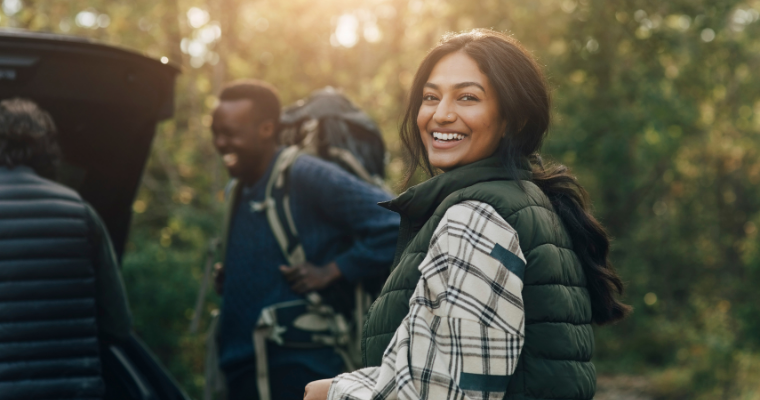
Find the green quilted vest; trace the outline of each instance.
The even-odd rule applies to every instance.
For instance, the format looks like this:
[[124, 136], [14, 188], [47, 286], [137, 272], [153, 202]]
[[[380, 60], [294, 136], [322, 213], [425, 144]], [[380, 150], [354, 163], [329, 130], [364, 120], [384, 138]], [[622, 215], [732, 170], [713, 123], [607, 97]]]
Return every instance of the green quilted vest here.
[[[594, 345], [591, 306], [582, 265], [573, 250], [571, 240], [549, 201], [540, 189], [528, 180], [522, 180], [522, 189], [507, 173], [495, 158], [489, 158], [447, 172], [409, 189], [397, 198], [382, 205], [401, 214], [400, 235], [392, 271], [379, 296], [370, 309], [364, 328], [362, 347], [365, 366], [380, 366], [383, 353], [396, 330], [409, 310], [409, 301], [420, 277], [418, 266], [425, 257], [432, 234], [448, 208], [465, 200], [477, 200], [491, 205], [517, 232], [522, 251], [527, 261], [524, 278], [523, 298], [526, 316], [525, 345], [507, 391], [507, 399], [590, 399], [594, 397], [596, 383], [595, 368], [590, 361]], [[529, 179], [530, 171], [522, 171], [521, 179]]]

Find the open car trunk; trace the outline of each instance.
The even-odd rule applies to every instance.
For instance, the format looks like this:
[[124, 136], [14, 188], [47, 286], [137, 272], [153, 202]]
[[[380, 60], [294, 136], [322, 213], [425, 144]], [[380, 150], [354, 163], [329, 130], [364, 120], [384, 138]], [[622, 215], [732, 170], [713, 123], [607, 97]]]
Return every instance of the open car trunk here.
[[[48, 34], [0, 30], [0, 99], [22, 97], [31, 99], [51, 114], [58, 128], [62, 159], [58, 181], [76, 190], [96, 209], [107, 227], [119, 258], [123, 253], [131, 217], [132, 205], [149, 152], [157, 122], [172, 117], [174, 81], [179, 72], [177, 68], [126, 50], [78, 38]], [[186, 395], [138, 338], [132, 337], [128, 343], [104, 348], [101, 354], [104, 378], [107, 386], [107, 398], [132, 399], [187, 399]]]
[[63, 156], [58, 180], [74, 189], [95, 208], [107, 226], [117, 253], [121, 257], [126, 242], [131, 216], [131, 208], [149, 152], [157, 122], [172, 117], [173, 105], [174, 77], [180, 72], [177, 68], [126, 50], [78, 38], [58, 35], [10, 31], [0, 31], [0, 99], [23, 97], [32, 99], [52, 115], [59, 132], [59, 142]]

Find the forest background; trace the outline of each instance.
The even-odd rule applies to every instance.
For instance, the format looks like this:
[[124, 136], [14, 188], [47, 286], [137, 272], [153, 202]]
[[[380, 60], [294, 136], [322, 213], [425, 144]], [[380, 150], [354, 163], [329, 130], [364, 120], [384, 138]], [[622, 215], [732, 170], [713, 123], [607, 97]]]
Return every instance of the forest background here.
[[341, 89], [380, 124], [390, 152], [388, 183], [397, 184], [403, 169], [397, 131], [411, 78], [422, 57], [445, 32], [487, 27], [514, 34], [545, 66], [553, 92], [553, 123], [543, 156], [571, 166], [589, 192], [597, 214], [615, 238], [611, 257], [628, 286], [624, 300], [636, 307], [633, 316], [617, 325], [597, 328], [595, 359], [602, 389], [618, 386], [632, 388], [653, 399], [760, 399], [760, 248], [758, 242], [760, 211], [760, 1], [708, 0], [510, 0], [287, 0], [3, 0], [0, 26], [81, 36], [124, 47], [180, 65], [174, 118], [159, 125], [137, 199], [123, 270], [134, 313], [136, 329], [194, 398], [202, 396], [205, 328], [220, 299], [209, 292], [198, 332], [189, 329], [211, 238], [218, 238], [226, 173], [211, 145], [210, 117], [220, 86], [234, 78], [255, 77], [277, 85], [284, 104], [290, 104], [327, 84]]

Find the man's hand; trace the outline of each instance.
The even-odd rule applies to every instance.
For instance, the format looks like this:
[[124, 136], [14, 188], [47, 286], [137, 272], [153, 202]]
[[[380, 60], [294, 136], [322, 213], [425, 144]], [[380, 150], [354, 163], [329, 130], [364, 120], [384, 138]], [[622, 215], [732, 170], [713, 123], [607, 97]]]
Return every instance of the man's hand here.
[[286, 279], [290, 284], [293, 291], [300, 294], [304, 294], [312, 291], [324, 289], [334, 281], [341, 277], [341, 273], [336, 263], [334, 262], [328, 264], [323, 267], [317, 267], [307, 262], [302, 264], [291, 267], [281, 265], [280, 269]]
[[214, 288], [217, 294], [222, 295], [224, 283], [225, 275], [224, 269], [222, 263], [218, 262], [214, 265], [213, 278], [214, 284]]
[[306, 385], [305, 390], [304, 396], [304, 400], [326, 400], [333, 379], [322, 379], [324, 380], [313, 381]]

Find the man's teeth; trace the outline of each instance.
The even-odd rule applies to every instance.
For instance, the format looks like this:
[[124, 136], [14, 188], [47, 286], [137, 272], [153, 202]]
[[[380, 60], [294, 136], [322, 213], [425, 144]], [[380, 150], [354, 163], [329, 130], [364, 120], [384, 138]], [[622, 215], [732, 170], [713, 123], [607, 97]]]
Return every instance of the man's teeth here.
[[228, 153], [230, 154], [224, 154], [222, 158], [225, 165], [230, 166], [236, 164], [238, 159], [237, 155], [233, 153]]
[[457, 133], [447, 133], [433, 132], [433, 135], [435, 139], [446, 141], [451, 140], [462, 140], [465, 136], [461, 134]]

